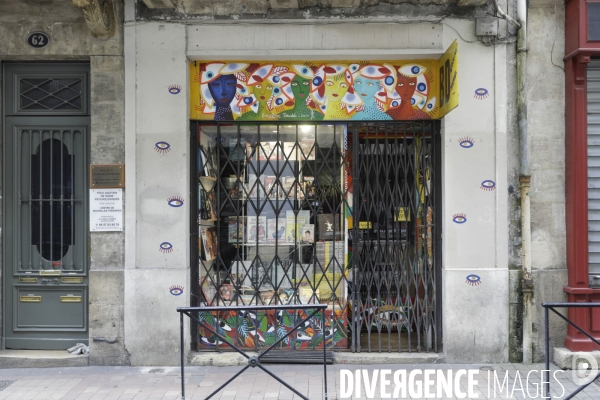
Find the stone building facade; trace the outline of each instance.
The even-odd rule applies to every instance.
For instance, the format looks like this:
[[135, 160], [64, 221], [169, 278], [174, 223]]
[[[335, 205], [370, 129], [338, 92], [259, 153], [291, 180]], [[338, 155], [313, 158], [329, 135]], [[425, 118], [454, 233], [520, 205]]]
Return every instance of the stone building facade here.
[[[196, 64], [227, 63], [261, 64], [365, 64], [379, 62], [396, 65], [413, 60], [439, 60], [455, 40], [458, 46], [458, 106], [440, 119], [439, 219], [435, 221], [440, 230], [437, 291], [440, 346], [431, 358], [455, 363], [520, 362], [523, 356], [523, 270], [521, 222], [520, 145], [517, 74], [517, 27], [499, 14], [498, 8], [515, 19], [517, 2], [458, 1], [284, 0], [223, 1], [183, 0], [25, 0], [0, 2], [0, 33], [9, 39], [0, 43], [1, 65], [60, 61], [89, 63], [90, 89], [89, 164], [121, 164], [125, 166], [123, 232], [88, 232], [89, 276], [87, 315], [91, 365], [177, 365], [179, 361], [179, 317], [175, 307], [198, 305], [198, 248], [194, 253], [195, 211], [195, 153], [190, 143], [194, 93], [199, 91], [190, 72]], [[527, 21], [526, 101], [528, 118], [531, 219], [530, 261], [533, 293], [529, 349], [535, 362], [543, 359], [543, 301], [564, 301], [563, 287], [567, 284], [565, 237], [564, 98], [564, 4], [538, 0], [529, 3]], [[185, 354], [190, 363], [198, 353], [196, 327], [186, 321]], [[48, 46], [37, 50], [26, 43], [28, 34], [41, 30], [52, 38]], [[561, 348], [567, 327], [553, 319], [550, 332], [554, 346]], [[476, 26], [489, 16], [498, 34], [476, 34]], [[9, 319], [4, 308], [1, 320], [4, 340]], [[2, 222], [2, 241], [13, 232]], [[167, 199], [181, 199], [182, 205], [169, 207]], [[13, 268], [3, 264], [2, 277], [12, 274]], [[158, 143], [168, 143], [168, 151], [160, 151]], [[493, 191], [481, 183], [491, 180]], [[3, 305], [8, 290], [2, 286]], [[172, 287], [184, 291], [174, 296]]]

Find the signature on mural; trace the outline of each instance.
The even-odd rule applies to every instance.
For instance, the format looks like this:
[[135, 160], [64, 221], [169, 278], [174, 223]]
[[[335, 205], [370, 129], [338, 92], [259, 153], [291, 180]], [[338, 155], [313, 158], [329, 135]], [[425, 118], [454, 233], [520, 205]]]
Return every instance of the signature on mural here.
[[434, 79], [433, 69], [426, 60], [420, 63], [412, 62], [400, 65], [385, 63], [316, 64], [308, 63], [303, 65], [291, 64], [226, 63], [218, 62], [199, 64], [195, 72], [194, 84], [199, 85], [199, 99], [192, 99], [195, 114], [198, 119], [221, 121], [226, 120], [349, 120], [415, 120], [436, 118], [439, 110], [432, 86]]

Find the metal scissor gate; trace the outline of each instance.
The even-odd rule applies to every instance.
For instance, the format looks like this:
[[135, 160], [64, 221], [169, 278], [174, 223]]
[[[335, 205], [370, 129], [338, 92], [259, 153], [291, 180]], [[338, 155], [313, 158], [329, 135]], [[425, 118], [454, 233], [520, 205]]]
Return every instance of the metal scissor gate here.
[[[230, 306], [303, 304], [326, 303], [326, 324], [308, 324], [280, 345], [279, 350], [320, 350], [324, 346], [331, 350], [407, 352], [441, 351], [441, 146], [439, 121], [371, 121], [339, 123], [313, 122], [254, 122], [192, 123], [192, 165], [199, 175], [192, 174], [192, 204], [199, 203], [199, 209], [191, 214], [193, 244], [191, 259], [199, 259], [198, 268], [193, 268], [192, 282], [199, 282], [192, 290], [193, 305]], [[278, 316], [265, 312], [253, 320], [227, 318], [223, 321], [228, 341], [256, 351], [267, 348], [290, 328], [292, 315], [283, 311], [284, 315]], [[193, 328], [198, 349], [218, 351], [229, 347], [203, 325], [215, 327], [213, 317], [204, 312], [199, 318], [204, 324]]]

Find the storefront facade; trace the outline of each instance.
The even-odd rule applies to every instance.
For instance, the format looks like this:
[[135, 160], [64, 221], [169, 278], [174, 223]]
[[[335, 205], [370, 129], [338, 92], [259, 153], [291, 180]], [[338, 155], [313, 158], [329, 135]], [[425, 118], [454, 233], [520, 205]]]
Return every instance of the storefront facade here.
[[[333, 326], [322, 337], [340, 351], [408, 351], [408, 337], [415, 338], [411, 351], [442, 352], [451, 360], [508, 360], [508, 312], [494, 313], [508, 305], [507, 199], [495, 189], [506, 184], [506, 92], [493, 76], [506, 76], [506, 49], [459, 43], [455, 79], [460, 104], [439, 122], [439, 60], [458, 37], [442, 23], [335, 23], [270, 24], [222, 23], [184, 24], [147, 21], [125, 29], [135, 41], [135, 67], [126, 85], [127, 97], [136, 99], [127, 116], [133, 146], [126, 146], [136, 168], [127, 168], [129, 190], [135, 178], [136, 202], [126, 203], [127, 215], [136, 216], [136, 230], [128, 234], [137, 268], [126, 269], [126, 340], [132, 356], [148, 351], [141, 329], [156, 338], [175, 337], [178, 327], [173, 308], [208, 299], [211, 304], [285, 304], [291, 296], [305, 297], [299, 302], [329, 301]], [[394, 91], [383, 88], [386, 83], [393, 88], [404, 78], [407, 85], [422, 79], [431, 88], [421, 108], [412, 106], [408, 116], [392, 117]], [[274, 326], [267, 323], [254, 334], [240, 334], [234, 318], [224, 317], [220, 327], [238, 343], [257, 348], [269, 342]], [[208, 332], [186, 334], [188, 347], [211, 351], [222, 346]], [[356, 82], [375, 82], [383, 107], [360, 100]], [[319, 335], [308, 333], [285, 347], [318, 348]], [[378, 168], [398, 175], [385, 184], [375, 185]], [[347, 108], [334, 107], [332, 92], [340, 88]], [[334, 239], [324, 240], [323, 220], [330, 217]], [[394, 240], [398, 243], [395, 256], [376, 249]], [[147, 312], [148, 293], [164, 293], [165, 302], [155, 301]], [[406, 274], [389, 274], [389, 289], [383, 276], [395, 262]], [[293, 90], [293, 83], [306, 84], [308, 101]], [[482, 338], [476, 352], [464, 341], [466, 336]], [[352, 107], [370, 107], [377, 116], [361, 116]], [[315, 199], [320, 206], [311, 205], [311, 191], [322, 193], [327, 186], [331, 192]], [[301, 239], [312, 226], [315, 244]], [[430, 76], [410, 71], [416, 65], [431, 71]], [[153, 315], [140, 327], [134, 315]], [[483, 325], [474, 316], [498, 315]], [[470, 24], [457, 19], [452, 26], [469, 30]], [[203, 197], [212, 197], [213, 203], [198, 202], [198, 186]], [[435, 97], [438, 102], [429, 115], [425, 107]], [[352, 260], [366, 266], [371, 269], [348, 268]], [[389, 223], [378, 231], [359, 227]], [[329, 101], [330, 109], [320, 113], [316, 108]], [[355, 190], [364, 192], [362, 203], [357, 202]], [[377, 288], [390, 296], [377, 299]], [[402, 104], [416, 96], [414, 87]], [[387, 197], [384, 190], [405, 192]], [[367, 183], [382, 190], [369, 193]], [[383, 152], [406, 154], [395, 158]], [[284, 239], [270, 237], [281, 231]], [[260, 325], [258, 316], [248, 323]], [[367, 73], [368, 65], [379, 67]]]

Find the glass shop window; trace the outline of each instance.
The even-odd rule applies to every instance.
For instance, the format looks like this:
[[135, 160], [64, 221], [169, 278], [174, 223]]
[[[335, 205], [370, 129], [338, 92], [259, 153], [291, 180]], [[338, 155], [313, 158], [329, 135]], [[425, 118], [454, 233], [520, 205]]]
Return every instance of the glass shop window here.
[[306, 125], [258, 124], [200, 125], [198, 137], [198, 172], [199, 276], [202, 301], [211, 305], [257, 305], [328, 303], [331, 310], [345, 309], [347, 294], [346, 270], [348, 249], [347, 234], [350, 195], [345, 145], [345, 125]]

